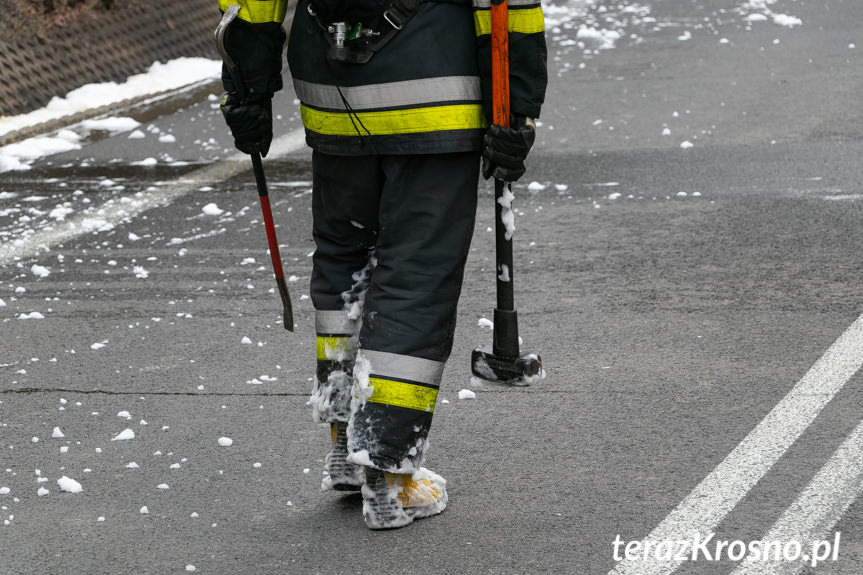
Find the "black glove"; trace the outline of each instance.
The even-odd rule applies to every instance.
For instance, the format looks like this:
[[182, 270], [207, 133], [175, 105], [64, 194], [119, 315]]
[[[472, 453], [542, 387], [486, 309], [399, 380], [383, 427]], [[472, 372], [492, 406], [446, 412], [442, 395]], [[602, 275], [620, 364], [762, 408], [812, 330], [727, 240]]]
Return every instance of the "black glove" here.
[[248, 99], [242, 103], [234, 93], [229, 93], [223, 101], [220, 108], [235, 140], [235, 147], [242, 152], [249, 154], [259, 152], [264, 158], [267, 154], [273, 137], [272, 106], [271, 98], [263, 96]]
[[484, 137], [482, 155], [482, 176], [487, 179], [492, 176], [500, 180], [511, 182], [518, 180], [525, 172], [524, 162], [535, 140], [535, 122], [531, 119], [516, 115], [511, 123], [511, 127], [502, 127], [498, 125], [490, 125]]

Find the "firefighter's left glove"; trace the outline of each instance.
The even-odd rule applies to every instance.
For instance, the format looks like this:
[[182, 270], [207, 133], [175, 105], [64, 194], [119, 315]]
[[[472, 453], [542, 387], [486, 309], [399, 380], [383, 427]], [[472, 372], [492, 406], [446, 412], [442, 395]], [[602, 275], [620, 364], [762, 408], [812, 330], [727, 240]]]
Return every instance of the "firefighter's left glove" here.
[[220, 107], [226, 122], [231, 130], [237, 149], [247, 154], [260, 153], [264, 158], [267, 154], [273, 137], [272, 104], [271, 98], [266, 96], [251, 98], [242, 101], [233, 93], [229, 93], [222, 102]]
[[536, 125], [533, 119], [520, 116], [516, 116], [511, 123], [511, 127], [504, 127], [497, 125], [490, 125], [484, 137], [482, 155], [482, 169], [483, 177], [487, 179], [491, 177], [508, 182], [517, 181], [525, 172], [525, 160], [535, 140]]

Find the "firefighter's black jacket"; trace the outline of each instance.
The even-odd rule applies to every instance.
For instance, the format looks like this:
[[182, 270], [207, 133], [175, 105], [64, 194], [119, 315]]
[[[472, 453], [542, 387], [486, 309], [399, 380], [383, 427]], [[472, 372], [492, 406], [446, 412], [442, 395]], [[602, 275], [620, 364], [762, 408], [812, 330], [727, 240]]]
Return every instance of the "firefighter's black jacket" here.
[[[294, 87], [301, 104], [301, 113], [310, 146], [322, 152], [341, 155], [441, 153], [480, 150], [484, 131], [490, 119], [491, 101], [490, 0], [424, 0], [409, 22], [366, 64], [343, 63], [326, 57], [332, 41], [325, 29], [329, 23], [313, 15], [308, 0], [299, 0], [291, 27], [288, 56]], [[221, 10], [238, 3], [242, 9], [228, 36], [227, 47], [243, 75], [250, 95], [271, 95], [282, 87], [280, 70], [287, 0], [218, 0]], [[537, 118], [543, 101], [547, 82], [544, 20], [539, 0], [509, 0], [511, 114]], [[370, 14], [371, 29], [389, 26], [379, 14]], [[224, 86], [230, 92], [233, 82], [223, 73]], [[369, 0], [369, 6], [383, 4]]]

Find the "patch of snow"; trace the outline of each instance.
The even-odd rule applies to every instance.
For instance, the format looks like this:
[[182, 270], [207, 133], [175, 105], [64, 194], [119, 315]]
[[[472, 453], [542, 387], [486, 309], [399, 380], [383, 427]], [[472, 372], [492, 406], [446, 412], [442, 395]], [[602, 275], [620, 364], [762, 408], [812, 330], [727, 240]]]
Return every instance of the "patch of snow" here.
[[68, 477], [64, 476], [57, 480], [58, 485], [62, 491], [72, 493], [79, 493], [83, 491], [83, 488], [80, 483]]
[[131, 429], [128, 428], [116, 435], [111, 441], [117, 441], [130, 440], [135, 438], [135, 432]]
[[29, 313], [23, 313], [19, 314], [18, 318], [19, 320], [40, 319], [44, 319], [44, 315], [38, 312], [31, 312]]
[[501, 271], [498, 276], [498, 280], [502, 282], [510, 282], [509, 268], [506, 264], [501, 264]]
[[496, 202], [502, 206], [501, 214], [501, 218], [506, 230], [504, 236], [507, 241], [511, 240], [514, 234], [515, 228], [515, 219], [512, 207], [512, 202], [515, 197], [510, 188], [508, 186], [504, 188], [503, 194]]
[[597, 48], [603, 50], [614, 48], [616, 43], [621, 37], [621, 33], [615, 30], [611, 30], [603, 28], [597, 28], [587, 25], [582, 25], [576, 34], [576, 40], [585, 41], [596, 45]]
[[774, 23], [780, 26], [791, 28], [802, 25], [802, 20], [796, 17], [784, 14], [773, 14], [772, 18]]
[[62, 98], [54, 97], [45, 108], [22, 115], [7, 117], [0, 120], [0, 135], [76, 113], [149, 94], [170, 90], [204, 80], [218, 78], [221, 72], [221, 61], [202, 58], [179, 58], [165, 63], [156, 62], [144, 73], [131, 76], [123, 83], [109, 82], [98, 84], [87, 84], [68, 93]]
[[[65, 152], [81, 148], [80, 137], [74, 132], [65, 129], [49, 136], [38, 136], [8, 145], [0, 148], [0, 172], [16, 170], [29, 170], [32, 162], [39, 158], [49, 155]], [[4, 122], [0, 122], [1, 127]]]
[[40, 265], [34, 264], [31, 268], [31, 273], [36, 276], [42, 278], [48, 277], [51, 273], [48, 268]]
[[135, 129], [141, 123], [129, 117], [109, 117], [98, 119], [90, 119], [82, 121], [80, 125], [86, 132], [97, 131], [105, 131], [113, 133], [118, 133]]
[[208, 203], [202, 208], [202, 212], [207, 215], [212, 216], [216, 216], [220, 215], [225, 211], [218, 207], [216, 203]]
[[48, 214], [49, 217], [58, 221], [64, 221], [67, 215], [74, 213], [74, 209], [73, 209], [67, 205], [59, 205], [51, 210]]

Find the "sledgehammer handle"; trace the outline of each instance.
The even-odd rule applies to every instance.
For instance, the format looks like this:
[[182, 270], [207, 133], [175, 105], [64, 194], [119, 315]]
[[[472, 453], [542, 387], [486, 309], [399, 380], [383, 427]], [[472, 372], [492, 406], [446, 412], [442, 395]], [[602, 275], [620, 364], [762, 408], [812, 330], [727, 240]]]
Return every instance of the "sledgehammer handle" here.
[[[510, 126], [510, 97], [508, 41], [508, 7], [507, 0], [491, 0], [491, 41], [493, 120], [495, 124], [506, 127]], [[503, 195], [508, 186], [503, 181], [495, 179], [495, 225], [497, 277], [497, 309], [509, 311], [514, 310], [513, 259], [511, 239], [506, 238], [506, 228], [503, 222]]]
[[[495, 179], [495, 239], [497, 274], [496, 282], [497, 306], [494, 313], [493, 354], [498, 357], [516, 358], [519, 354], [518, 327], [514, 301], [512, 237], [506, 238], [507, 230], [503, 220], [504, 206], [504, 194], [510, 189], [508, 184], [501, 180]], [[495, 124], [505, 127], [510, 127], [509, 43], [508, 18], [508, 7], [507, 0], [491, 0], [491, 40], [493, 119]]]
[[510, 127], [510, 88], [509, 84], [508, 27], [508, 7], [507, 0], [491, 0], [490, 12], [491, 17], [492, 86], [493, 108], [493, 120], [496, 125]]

